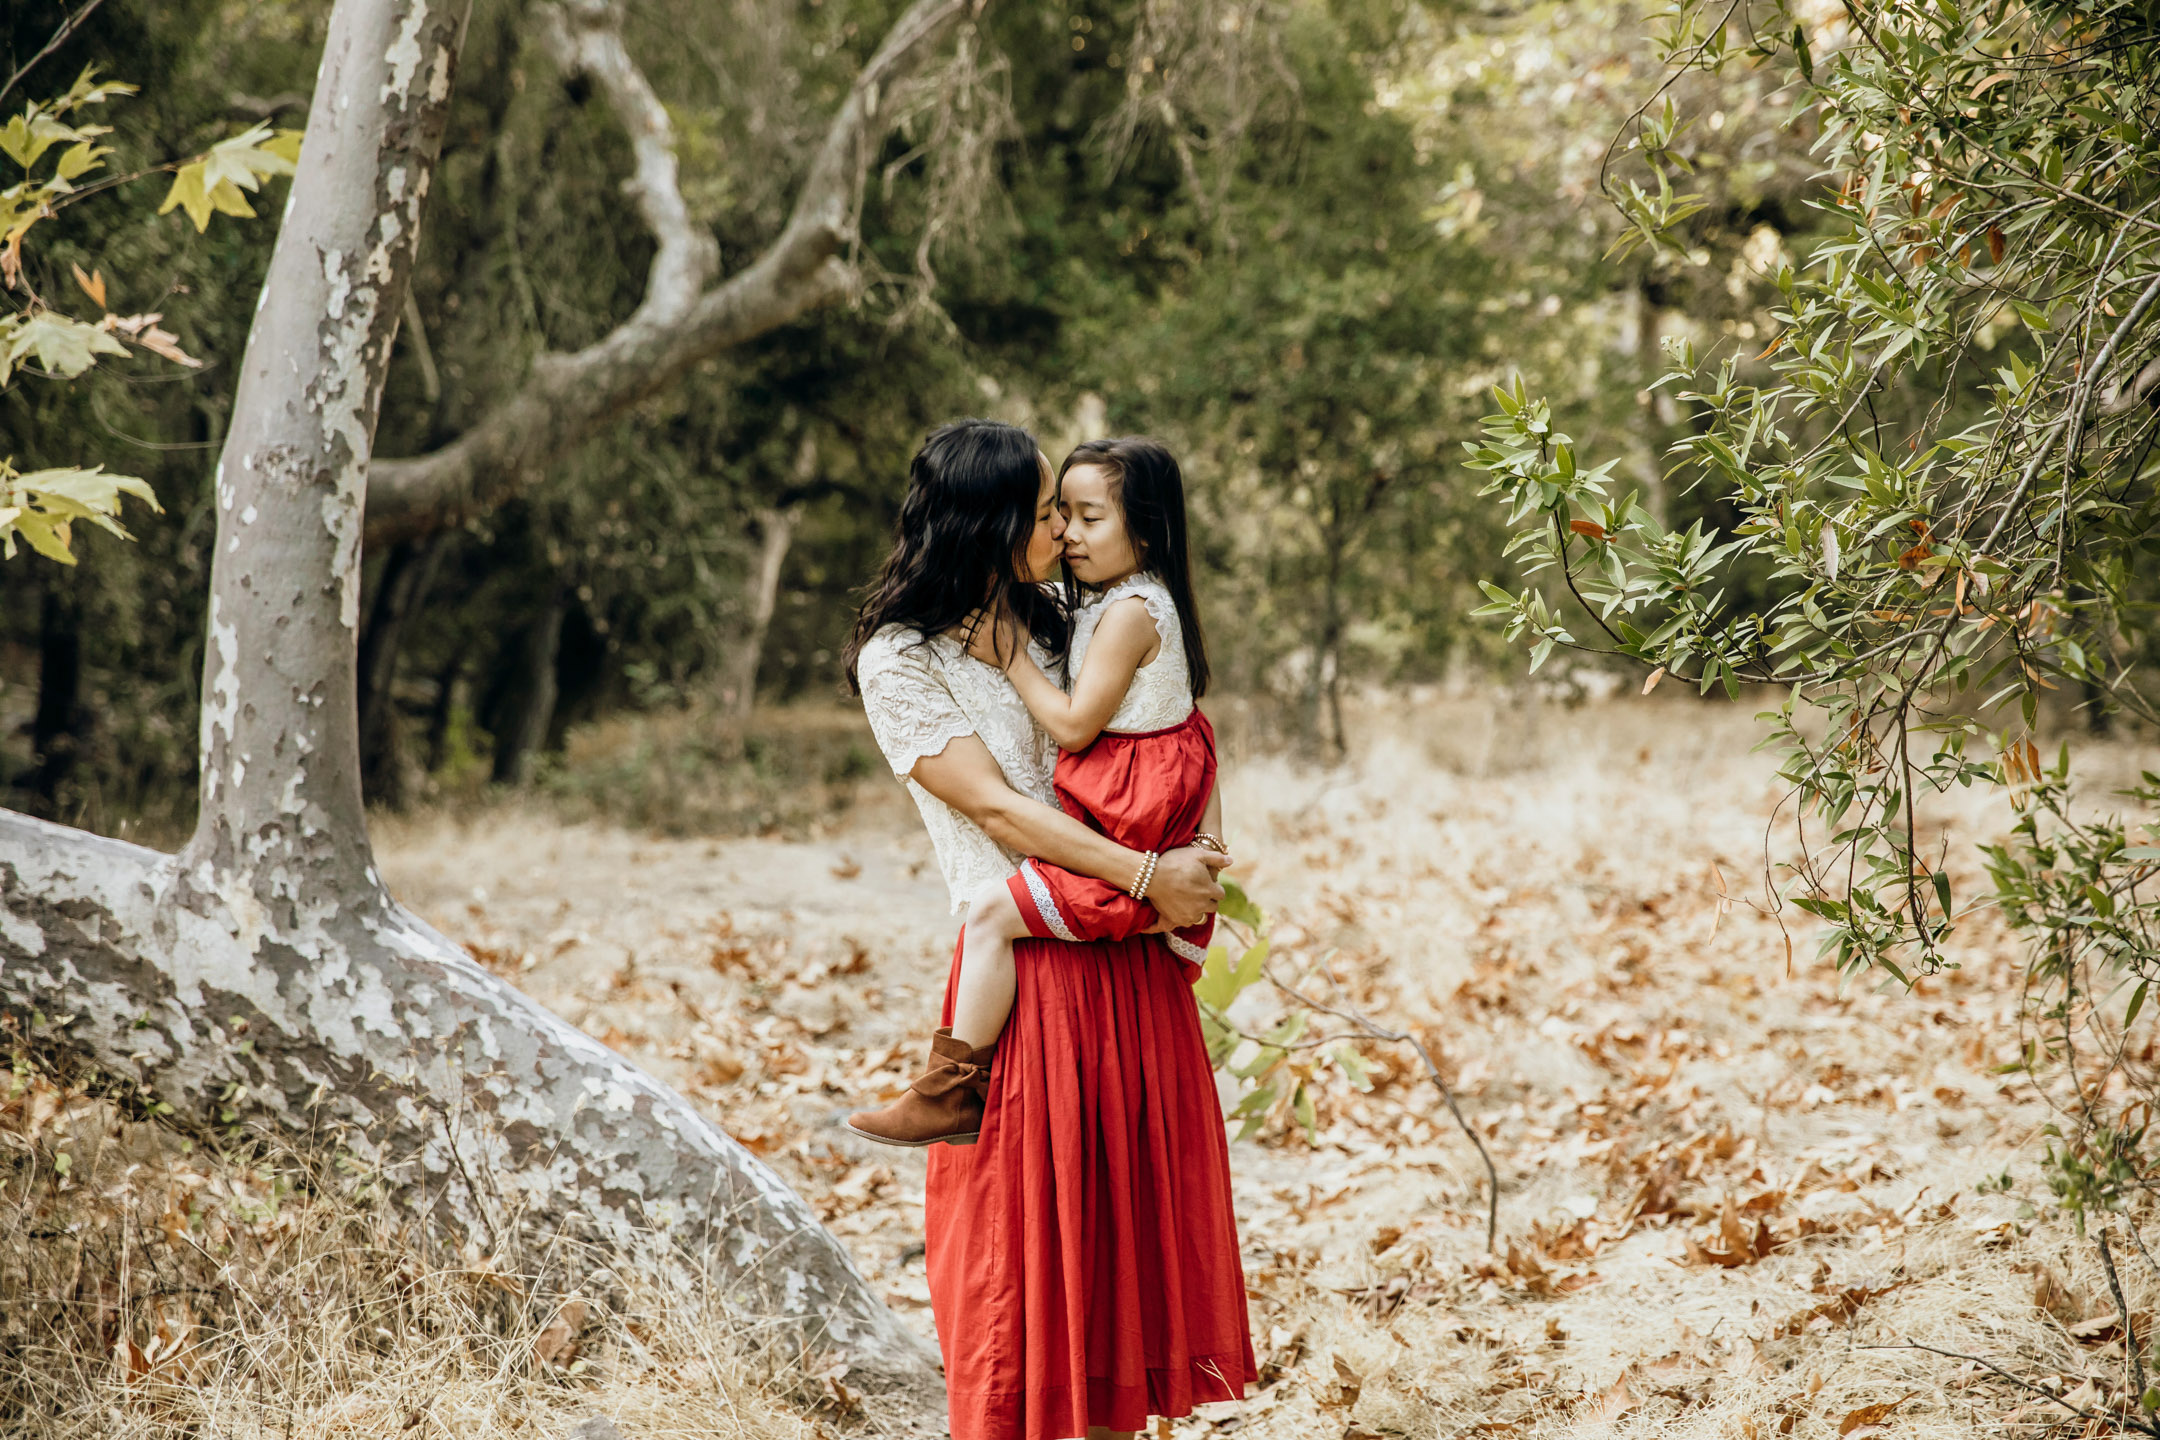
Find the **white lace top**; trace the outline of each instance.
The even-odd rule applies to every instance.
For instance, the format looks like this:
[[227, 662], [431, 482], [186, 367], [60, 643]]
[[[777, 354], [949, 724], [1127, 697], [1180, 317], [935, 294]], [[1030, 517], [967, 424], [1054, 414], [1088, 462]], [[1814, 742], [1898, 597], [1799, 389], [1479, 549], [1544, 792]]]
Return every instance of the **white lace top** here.
[[1151, 574], [1135, 574], [1086, 599], [1075, 614], [1068, 670], [1075, 677], [1080, 675], [1087, 647], [1109, 606], [1126, 597], [1141, 598], [1154, 622], [1160, 641], [1157, 655], [1136, 672], [1121, 703], [1105, 727], [1108, 732], [1145, 733], [1170, 728], [1183, 722], [1195, 706], [1182, 633], [1175, 605], [1166, 587]]
[[[1057, 807], [1052, 780], [1056, 749], [1027, 710], [1006, 674], [969, 656], [963, 644], [945, 635], [918, 642], [917, 633], [897, 625], [879, 630], [858, 655], [857, 674], [872, 731], [893, 773], [904, 781], [923, 818], [957, 912], [985, 882], [1011, 876], [1022, 857], [1002, 847], [972, 821], [907, 777], [918, 760], [941, 754], [952, 739], [971, 734], [981, 738], [1015, 792]], [[1047, 674], [1060, 670], [1038, 646], [1032, 652]]]

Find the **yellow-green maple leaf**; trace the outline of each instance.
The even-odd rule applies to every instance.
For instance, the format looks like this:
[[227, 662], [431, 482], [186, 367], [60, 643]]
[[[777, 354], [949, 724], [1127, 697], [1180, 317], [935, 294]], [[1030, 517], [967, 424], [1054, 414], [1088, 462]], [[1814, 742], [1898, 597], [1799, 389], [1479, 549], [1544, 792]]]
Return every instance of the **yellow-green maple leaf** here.
[[118, 338], [97, 327], [45, 309], [19, 318], [16, 324], [0, 335], [0, 378], [33, 354], [42, 367], [65, 378], [74, 378], [94, 365], [98, 354], [126, 355], [128, 351]]
[[73, 521], [86, 520], [125, 539], [129, 535], [117, 518], [124, 495], [133, 495], [161, 511], [151, 487], [138, 477], [105, 473], [102, 466], [88, 468], [57, 468], [17, 474], [4, 462], [0, 462], [0, 554], [13, 559], [18, 535], [37, 552], [60, 563], [75, 564], [70, 532]]
[[255, 214], [242, 192], [259, 190], [261, 179], [294, 174], [301, 135], [297, 130], [271, 131], [267, 124], [261, 124], [219, 143], [203, 155], [178, 167], [171, 187], [158, 213], [165, 214], [177, 207], [184, 209], [199, 231], [206, 230], [211, 214], [218, 212], [247, 218]]

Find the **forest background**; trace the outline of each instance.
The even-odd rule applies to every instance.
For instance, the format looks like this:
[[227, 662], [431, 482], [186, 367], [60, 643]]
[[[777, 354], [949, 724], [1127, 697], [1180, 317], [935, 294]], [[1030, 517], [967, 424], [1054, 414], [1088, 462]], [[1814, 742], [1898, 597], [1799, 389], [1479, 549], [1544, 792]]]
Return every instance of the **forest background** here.
[[[1517, 373], [1565, 408], [1584, 448], [1623, 452], [1654, 513], [1684, 527], [1706, 502], [1661, 487], [1659, 457], [1684, 419], [1672, 396], [1648, 391], [1668, 336], [1741, 346], [1769, 330], [1775, 268], [1809, 225], [1807, 135], [1791, 131], [1763, 73], [1687, 80], [1708, 118], [1684, 141], [1710, 196], [1679, 249], [1606, 255], [1625, 221], [1598, 193], [1606, 147], [1662, 70], [1640, 5], [1542, 4], [1501, 11], [1393, 0], [1331, 4], [1004, 5], [984, 16], [966, 136], [900, 134], [886, 144], [862, 207], [863, 294], [702, 364], [553, 462], [507, 505], [431, 535], [368, 548], [360, 697], [367, 792], [378, 803], [528, 780], [673, 828], [740, 828], [868, 762], [859, 743], [773, 746], [742, 727], [754, 700], [840, 699], [839, 650], [858, 589], [883, 555], [912, 447], [943, 418], [984, 412], [1035, 426], [1051, 453], [1088, 433], [1153, 431], [1187, 458], [1207, 624], [1221, 673], [1277, 733], [1339, 750], [1343, 687], [1483, 671], [1502, 656], [1497, 630], [1466, 619], [1481, 580], [1511, 581], [1501, 520], [1459, 459], [1495, 384]], [[99, 271], [116, 313], [154, 311], [201, 366], [110, 360], [72, 384], [18, 380], [0, 412], [0, 447], [23, 469], [96, 460], [149, 481], [165, 510], [130, 543], [87, 534], [80, 564], [0, 567], [0, 804], [110, 833], [169, 838], [190, 823], [213, 460], [274, 228], [156, 214], [168, 178], [152, 173], [46, 224], [33, 257], [42, 294], [69, 290], [69, 266]], [[517, 384], [535, 352], [590, 344], [638, 302], [653, 248], [621, 188], [633, 161], [619, 122], [583, 79], [566, 80], [512, 3], [477, 4], [378, 432], [378, 455], [420, 454], [459, 434]], [[678, 128], [684, 202], [733, 264], [780, 228], [818, 126], [897, 7], [835, 0], [786, 6], [652, 2], [631, 7], [627, 37]], [[327, 4], [107, 0], [36, 71], [56, 85], [88, 63], [143, 92], [106, 105], [112, 176], [137, 175], [257, 122], [301, 123]], [[657, 766], [583, 777], [552, 761], [580, 723], [636, 711], [682, 715]], [[678, 781], [692, 770], [768, 779], [762, 800], [692, 807]], [[52, 37], [66, 6], [12, 6], [6, 45], [18, 64]]]
[[[5, 1100], [0, 1344], [34, 1355], [0, 1422], [99, 1435], [240, 1413], [257, 1431], [566, 1421], [598, 1384], [660, 1426], [785, 1396], [806, 1433], [932, 1389], [921, 1349], [920, 1169], [834, 1141], [832, 1106], [898, 1082], [951, 922], [920, 895], [921, 839], [874, 763], [835, 657], [923, 430], [969, 411], [1032, 424], [1053, 455], [1080, 436], [1151, 429], [1187, 457], [1246, 881], [1197, 997], [1232, 1119], [1264, 1392], [1176, 1431], [1534, 1434], [1624, 1421], [1645, 1433], [1931, 1432], [2160, 1429], [2145, 1241], [2160, 952], [2160, 768], [2149, 747], [2157, 410], [2153, 10], [2140, 4], [1434, 5], [1401, 0], [1144, 0], [1121, 6], [652, 3], [298, 4], [76, 2], [9, 12], [11, 109], [97, 67], [140, 91], [86, 89], [1, 131], [0, 152], [30, 173], [0, 247], [0, 459], [0, 805], [151, 845], [143, 850], [0, 812], [0, 979], [18, 1052]], [[694, 1153], [743, 1186], [729, 1221], [810, 1236], [823, 1301], [755, 1358], [713, 1350], [710, 1314], [649, 1326], [615, 1253], [559, 1251], [568, 1210], [624, 1217], [617, 1159], [658, 1186]], [[329, 144], [279, 231], [190, 157], [225, 157], [277, 208], [319, 52], [386, 66], [308, 122], [392, 123], [374, 174], [389, 205], [447, 109], [408, 294], [394, 246], [370, 252], [362, 364], [388, 367], [373, 458], [315, 494], [278, 467], [375, 403], [329, 415], [298, 360], [239, 377], [239, 356], [333, 339], [355, 157]], [[96, 463], [146, 478], [127, 544], [84, 511], [36, 511], [40, 479]], [[442, 1141], [459, 1160], [444, 1234], [418, 1237], [376, 1156]], [[454, 86], [325, 33], [397, 11], [460, 60]], [[547, 1109], [602, 1079], [645, 1086], [666, 1136]], [[717, 271], [745, 321], [687, 349], [652, 343]], [[547, 1050], [538, 1086], [466, 1048], [474, 1005]], [[546, 1149], [492, 1149], [465, 1102], [562, 1121]], [[354, 983], [389, 985], [399, 1023], [344, 1051]], [[1779, 686], [1766, 763], [1738, 706], [1744, 684]], [[1545, 702], [1624, 684], [1627, 698], [1554, 723]], [[1527, 640], [1538, 684], [1476, 688]], [[813, 1348], [832, 1315], [871, 1318], [848, 1353]], [[544, 1246], [496, 1233], [498, 1182]], [[324, 1106], [388, 1149], [324, 1139]], [[181, 1002], [208, 965], [232, 1009]], [[199, 825], [192, 739], [210, 675]], [[2066, 721], [2100, 737], [2042, 763]], [[353, 1063], [369, 1086], [296, 1083]]]

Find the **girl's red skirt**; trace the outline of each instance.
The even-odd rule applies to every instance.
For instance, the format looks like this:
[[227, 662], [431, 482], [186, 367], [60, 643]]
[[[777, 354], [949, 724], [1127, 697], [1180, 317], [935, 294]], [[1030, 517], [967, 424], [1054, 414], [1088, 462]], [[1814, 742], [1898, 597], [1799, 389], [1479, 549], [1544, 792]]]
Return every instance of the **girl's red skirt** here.
[[[1130, 849], [1162, 853], [1191, 844], [1215, 786], [1218, 766], [1214, 735], [1207, 718], [1195, 707], [1183, 722], [1163, 730], [1133, 734], [1104, 733], [1081, 752], [1060, 754], [1053, 782], [1063, 810]], [[1031, 936], [1067, 940], [1121, 939], [1140, 934], [1159, 921], [1155, 909], [1120, 886], [1029, 859], [1007, 884]], [[1166, 943], [1197, 972], [1213, 931], [1213, 917], [1200, 925], [1172, 932]]]

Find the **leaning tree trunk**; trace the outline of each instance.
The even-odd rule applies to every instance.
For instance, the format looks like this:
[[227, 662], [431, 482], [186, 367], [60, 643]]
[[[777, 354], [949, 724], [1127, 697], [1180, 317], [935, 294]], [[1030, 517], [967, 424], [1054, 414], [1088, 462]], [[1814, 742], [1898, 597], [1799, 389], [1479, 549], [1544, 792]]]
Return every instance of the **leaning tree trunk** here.
[[777, 608], [780, 579], [801, 513], [799, 504], [783, 508], [763, 507], [757, 513], [760, 541], [758, 557], [747, 584], [747, 612], [744, 630], [727, 661], [728, 676], [723, 688], [723, 701], [736, 722], [747, 722], [754, 708], [764, 646]]
[[934, 1358], [871, 1291], [844, 1251], [785, 1184], [671, 1091], [495, 977], [387, 896], [372, 863], [361, 797], [354, 697], [362, 516], [375, 418], [461, 39], [463, 0], [338, 0], [331, 19], [298, 173], [248, 345], [216, 484], [218, 535], [210, 596], [201, 728], [201, 812], [193, 839], [174, 857], [0, 811], [0, 1005], [35, 1041], [134, 1081], [182, 1121], [212, 1127], [236, 1117], [358, 1160], [449, 1229], [491, 1246], [568, 1235], [665, 1275], [706, 1276], [768, 1336], [852, 1363], [854, 1384], [941, 1399]]

